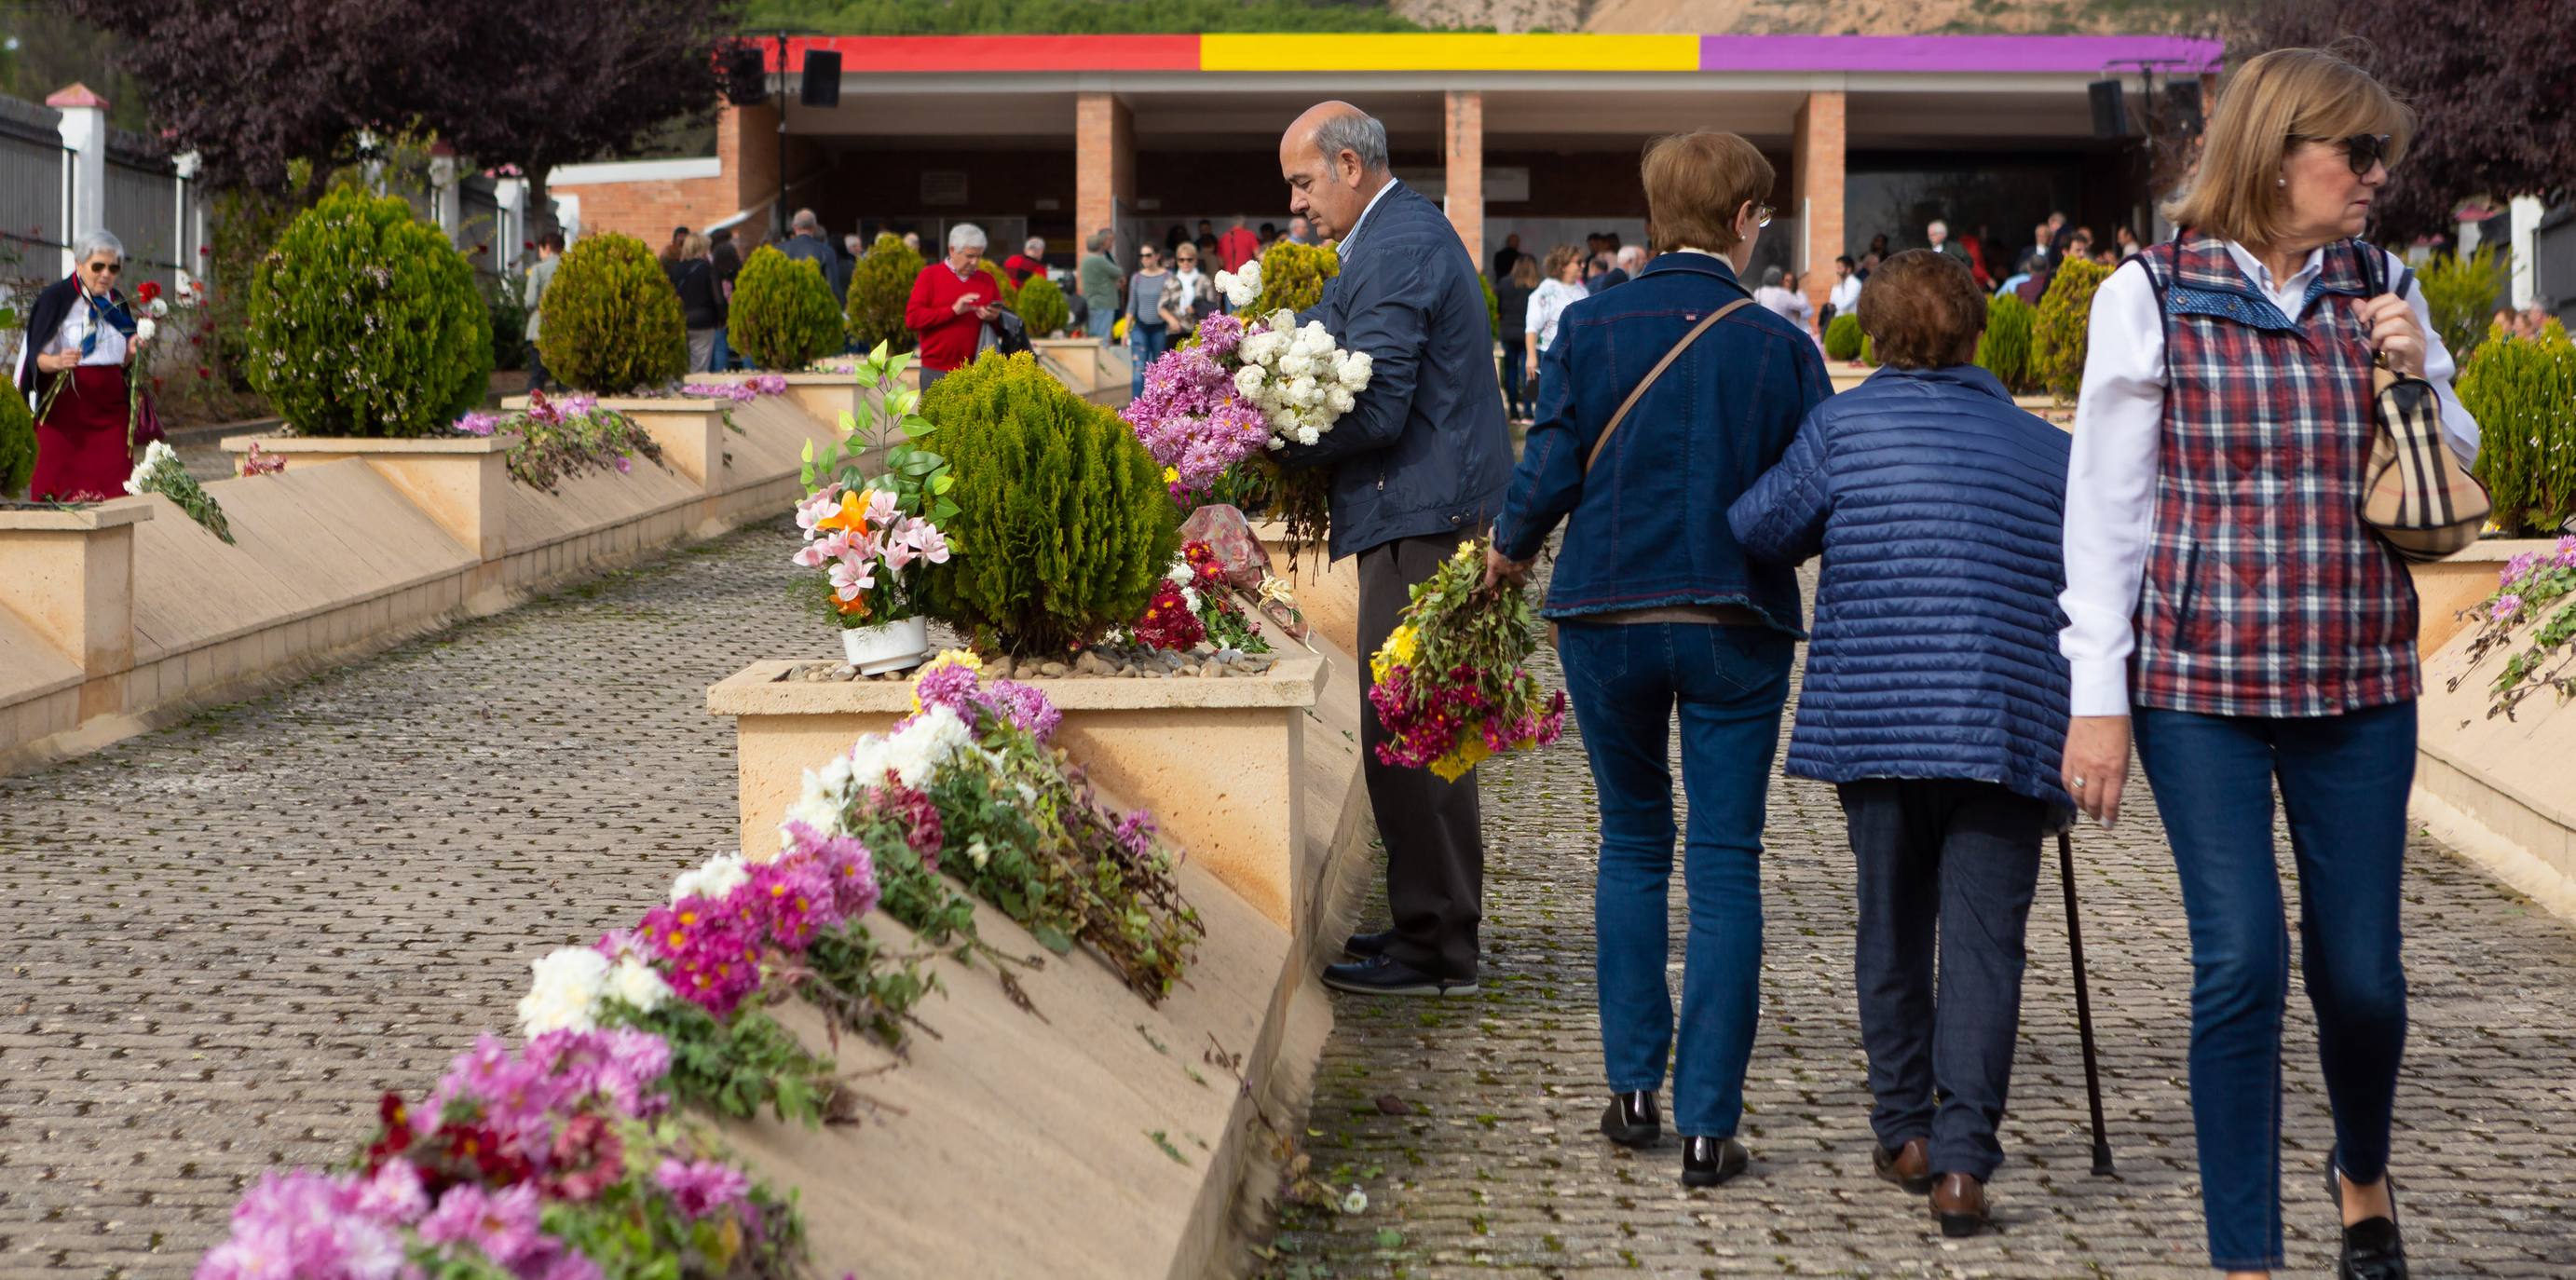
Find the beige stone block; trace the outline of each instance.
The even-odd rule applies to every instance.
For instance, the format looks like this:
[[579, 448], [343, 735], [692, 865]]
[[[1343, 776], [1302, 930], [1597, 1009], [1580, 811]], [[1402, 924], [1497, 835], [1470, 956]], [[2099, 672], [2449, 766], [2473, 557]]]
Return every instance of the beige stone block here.
[[153, 518], [152, 499], [126, 498], [82, 509], [0, 511], [0, 590], [0, 608], [5, 608], [90, 677], [128, 670], [134, 659], [134, 526]]
[[227, 452], [244, 452], [256, 441], [264, 451], [288, 456], [290, 468], [349, 458], [361, 459], [463, 547], [485, 561], [502, 557], [507, 547], [505, 504], [509, 484], [505, 454], [518, 437], [506, 433], [487, 438], [461, 436], [387, 440], [319, 437], [226, 437], [221, 444]]
[[[1306, 724], [1327, 679], [1322, 660], [1288, 656], [1262, 676], [1155, 680], [1080, 678], [1033, 681], [1065, 714], [1057, 740], [1103, 789], [1152, 812], [1168, 839], [1271, 921], [1289, 929], [1305, 879], [1306, 789], [1302, 786]], [[909, 682], [803, 682], [784, 679], [795, 663], [759, 662], [709, 690], [709, 711], [737, 718], [741, 836], [746, 849], [775, 844], [777, 823], [801, 789], [803, 773], [910, 713]]]
[[2468, 653], [2474, 632], [2462, 628], [2424, 666], [2424, 689], [2418, 705], [2419, 747], [2416, 801], [2440, 812], [2436, 833], [2470, 858], [2561, 914], [2576, 920], [2576, 704], [2563, 704], [2544, 692], [2521, 701], [2511, 718], [2490, 714], [2488, 688], [2506, 654], [2494, 653], [2472, 666]]
[[702, 494], [720, 492], [723, 481], [722, 457], [725, 437], [729, 434], [724, 426], [722, 408], [707, 401], [686, 399], [621, 399], [601, 402], [630, 416], [662, 450], [665, 462], [686, 479]]
[[2420, 604], [2419, 657], [2427, 659], [2440, 652], [2453, 636], [2473, 627], [2476, 620], [2459, 616], [2497, 591], [2504, 562], [2521, 553], [2554, 550], [2555, 539], [2485, 539], [2442, 561], [2409, 565], [2409, 569]]

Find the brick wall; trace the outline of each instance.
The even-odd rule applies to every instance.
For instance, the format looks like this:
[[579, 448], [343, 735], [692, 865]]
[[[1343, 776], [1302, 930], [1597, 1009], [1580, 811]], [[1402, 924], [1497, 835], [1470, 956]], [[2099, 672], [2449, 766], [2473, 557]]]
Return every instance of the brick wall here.
[[1822, 308], [1835, 282], [1834, 261], [1845, 241], [1846, 97], [1842, 91], [1813, 91], [1797, 113], [1794, 125], [1793, 181], [1795, 200], [1781, 208], [1794, 216], [1804, 210], [1810, 257], [1801, 267], [1800, 287], [1813, 305]]

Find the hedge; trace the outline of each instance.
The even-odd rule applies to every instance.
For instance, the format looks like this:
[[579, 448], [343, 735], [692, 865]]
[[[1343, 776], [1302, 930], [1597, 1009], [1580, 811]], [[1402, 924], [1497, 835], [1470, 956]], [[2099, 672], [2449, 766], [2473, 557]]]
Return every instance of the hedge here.
[[2491, 492], [2494, 522], [2508, 535], [2557, 532], [2576, 511], [2576, 346], [2554, 320], [2534, 339], [2493, 336], [2479, 346], [2461, 368], [2456, 388], [2463, 405], [2482, 427], [2476, 473]]
[[1069, 324], [1071, 315], [1070, 307], [1060, 287], [1046, 276], [1036, 275], [1020, 290], [1017, 311], [1031, 338], [1051, 337]]
[[2069, 257], [2057, 270], [2035, 313], [2030, 358], [2030, 378], [2035, 385], [2045, 388], [2063, 402], [2072, 402], [2080, 391], [2086, 357], [2089, 316], [2094, 294], [2111, 269], [2079, 257]]
[[2036, 314], [2034, 309], [2014, 295], [2007, 294], [1991, 300], [1988, 306], [1986, 328], [1977, 345], [1975, 363], [1990, 372], [2010, 391], [2020, 395], [2031, 387], [2031, 345]]

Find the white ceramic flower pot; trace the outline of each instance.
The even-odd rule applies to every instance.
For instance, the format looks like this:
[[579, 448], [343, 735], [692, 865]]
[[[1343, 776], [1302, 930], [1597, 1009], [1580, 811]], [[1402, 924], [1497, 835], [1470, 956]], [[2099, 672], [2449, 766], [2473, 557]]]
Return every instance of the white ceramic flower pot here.
[[862, 675], [873, 675], [905, 669], [920, 664], [929, 654], [926, 618], [916, 617], [882, 625], [843, 629], [840, 633], [848, 662]]

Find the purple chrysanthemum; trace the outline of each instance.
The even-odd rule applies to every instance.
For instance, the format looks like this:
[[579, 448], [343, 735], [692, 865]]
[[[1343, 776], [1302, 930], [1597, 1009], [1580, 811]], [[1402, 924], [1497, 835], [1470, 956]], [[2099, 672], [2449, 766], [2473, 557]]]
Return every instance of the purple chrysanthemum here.
[[1177, 500], [1207, 490], [1228, 467], [1261, 453], [1269, 440], [1269, 428], [1260, 411], [1238, 392], [1231, 378], [1205, 345], [1165, 354], [1147, 369], [1145, 391], [1121, 413], [1157, 462], [1173, 474], [1166, 485]]
[[742, 1205], [751, 1184], [747, 1175], [718, 1161], [704, 1160], [684, 1164], [676, 1158], [665, 1158], [655, 1171], [655, 1179], [672, 1197], [675, 1204], [685, 1216], [694, 1220], [720, 1212], [729, 1212]]
[[397, 1229], [359, 1210], [360, 1195], [354, 1178], [300, 1170], [265, 1172], [233, 1210], [231, 1235], [204, 1256], [195, 1272], [197, 1280], [266, 1280], [270, 1277], [311, 1277], [317, 1280], [388, 1280], [402, 1273], [406, 1259]]

